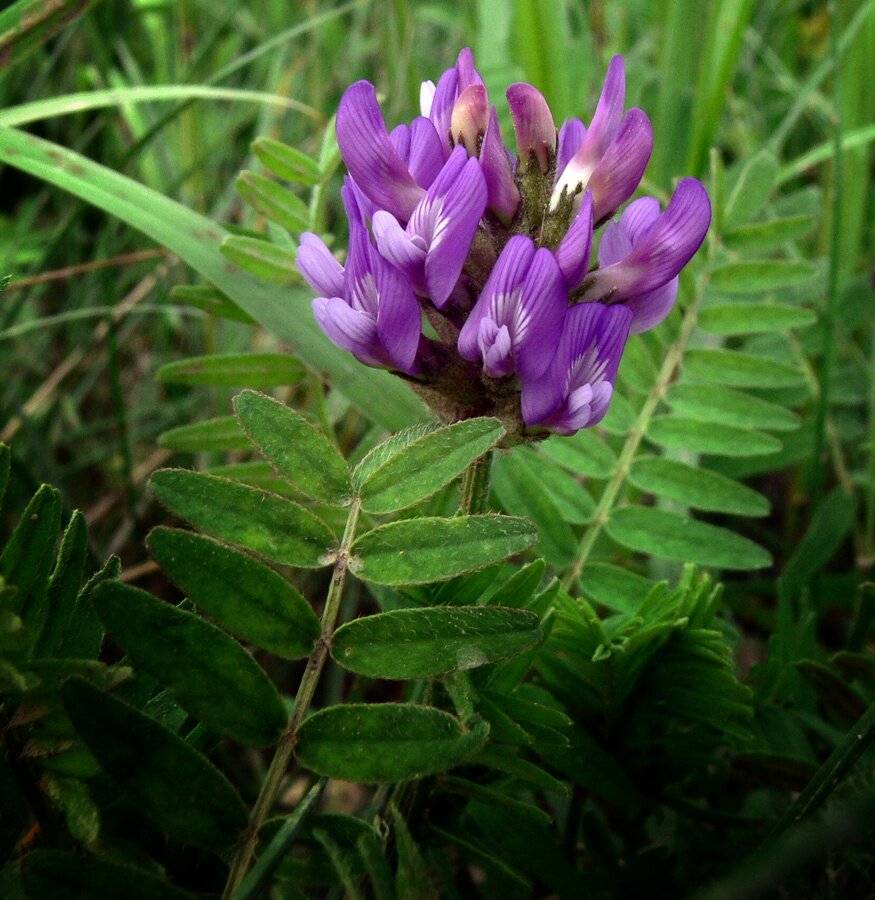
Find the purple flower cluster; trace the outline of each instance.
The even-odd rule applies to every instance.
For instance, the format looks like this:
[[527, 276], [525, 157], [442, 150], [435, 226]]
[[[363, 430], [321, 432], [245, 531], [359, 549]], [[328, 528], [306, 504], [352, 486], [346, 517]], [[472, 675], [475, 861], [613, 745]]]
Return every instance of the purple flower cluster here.
[[[557, 130], [544, 97], [531, 84], [513, 84], [506, 93], [516, 138], [516, 156], [505, 148], [498, 119], [469, 49], [438, 80], [421, 85], [421, 115], [388, 133], [371, 83], [361, 80], [344, 93], [336, 118], [337, 141], [349, 173], [341, 193], [349, 222], [349, 251], [343, 268], [316, 234], [304, 233], [298, 253], [298, 270], [320, 296], [312, 302], [316, 319], [329, 338], [368, 365], [385, 367], [406, 378], [445, 420], [483, 414], [499, 415], [517, 437], [552, 431], [566, 435], [599, 422], [607, 410], [627, 335], [648, 330], [663, 320], [675, 302], [679, 273], [701, 245], [712, 217], [707, 192], [696, 179], [682, 178], [665, 210], [654, 197], [640, 197], [612, 218], [637, 189], [652, 152], [652, 128], [641, 109], [625, 109], [625, 76], [622, 56], [612, 59], [590, 126], [572, 117]], [[589, 263], [594, 236], [602, 225], [595, 266]]]

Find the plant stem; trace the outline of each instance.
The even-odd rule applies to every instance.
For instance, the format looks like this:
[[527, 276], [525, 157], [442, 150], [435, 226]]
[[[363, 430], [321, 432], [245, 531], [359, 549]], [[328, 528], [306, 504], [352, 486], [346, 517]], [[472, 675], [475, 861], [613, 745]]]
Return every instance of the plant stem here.
[[293, 712], [288, 727], [278, 743], [274, 755], [251, 813], [246, 831], [232, 862], [223, 898], [229, 900], [243, 880], [251, 863], [257, 843], [259, 830], [274, 804], [296, 744], [300, 727], [312, 701], [328, 656], [330, 643], [340, 611], [343, 589], [348, 568], [349, 558], [361, 507], [360, 498], [354, 498], [350, 507], [344, 532], [337, 554], [321, 620], [321, 633], [309, 658], [298, 688]]

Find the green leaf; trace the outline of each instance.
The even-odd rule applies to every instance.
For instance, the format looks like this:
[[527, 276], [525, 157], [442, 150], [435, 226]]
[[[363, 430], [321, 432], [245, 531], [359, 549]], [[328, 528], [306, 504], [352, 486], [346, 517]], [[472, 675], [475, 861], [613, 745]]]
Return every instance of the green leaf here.
[[301, 764], [319, 774], [357, 783], [390, 783], [419, 778], [447, 770], [471, 757], [486, 741], [489, 731], [487, 723], [479, 721], [466, 730], [456, 718], [435, 708], [410, 704], [381, 703], [377, 704], [344, 704], [321, 710], [308, 717], [301, 726], [296, 752]]
[[541, 559], [537, 559], [519, 568], [497, 591], [489, 596], [487, 602], [491, 605], [518, 608], [524, 608], [540, 586], [546, 569], [545, 562]]
[[198, 608], [237, 636], [282, 658], [293, 659], [308, 656], [319, 633], [319, 620], [303, 596], [276, 572], [245, 554], [198, 534], [159, 526], [150, 532], [147, 542], [150, 551], [163, 570]]
[[793, 598], [815, 574], [825, 566], [842, 545], [854, 524], [854, 500], [840, 487], [836, 487], [823, 500], [817, 508], [802, 540], [797, 543], [778, 581], [779, 596]]
[[232, 416], [223, 416], [171, 429], [162, 433], [158, 439], [159, 446], [180, 452], [190, 453], [236, 451], [249, 449], [250, 444], [236, 419]]
[[92, 601], [106, 629], [134, 663], [170, 689], [180, 706], [208, 726], [247, 745], [267, 746], [276, 742], [286, 725], [286, 709], [276, 689], [251, 656], [230, 637], [196, 615], [173, 606], [139, 589], [117, 582], [104, 582], [92, 593]]
[[575, 474], [597, 478], [608, 478], [612, 474], [617, 461], [614, 452], [590, 429], [585, 429], [570, 437], [554, 436], [541, 443], [540, 450]]
[[153, 474], [150, 484], [162, 504], [197, 528], [214, 537], [240, 545], [276, 562], [297, 567], [314, 568], [329, 564], [331, 560], [326, 555], [336, 542], [334, 535], [320, 519], [294, 502], [227, 479], [183, 469], [164, 469]]
[[94, 856], [62, 851], [36, 849], [25, 856], [22, 867], [22, 880], [29, 900], [92, 900], [99, 898], [123, 897], [127, 900], [194, 900], [194, 895], [176, 888], [152, 872], [139, 867], [124, 865]]
[[762, 293], [797, 286], [809, 281], [817, 275], [819, 270], [815, 264], [804, 260], [791, 260], [763, 259], [761, 260], [745, 260], [723, 264], [714, 269], [711, 274], [711, 285], [716, 290], [728, 293], [741, 294]]
[[290, 815], [284, 819], [268, 845], [261, 851], [248, 874], [234, 895], [234, 900], [250, 900], [258, 895], [288, 852], [302, 826], [325, 786], [325, 779], [320, 779], [314, 783], [302, 799], [298, 801]]
[[38, 606], [42, 603], [54, 562], [60, 524], [61, 501], [59, 491], [47, 485], [42, 485], [24, 509], [22, 516], [0, 555], [0, 577], [6, 585], [16, 587], [16, 592], [8, 600], [5, 605], [13, 612], [27, 618], [28, 609], [33, 605]]
[[514, 451], [513, 456], [523, 461], [526, 467], [537, 474], [545, 491], [550, 497], [564, 520], [572, 525], [588, 524], [595, 510], [595, 501], [577, 478], [569, 477], [566, 469], [543, 454], [538, 453], [530, 447], [523, 446]]
[[762, 495], [748, 487], [723, 475], [702, 467], [695, 467], [676, 460], [653, 457], [639, 457], [634, 463], [628, 479], [631, 484], [641, 490], [677, 501], [691, 507], [708, 511], [755, 517], [768, 515], [770, 507], [769, 501]]
[[309, 209], [305, 203], [287, 188], [264, 176], [245, 170], [238, 177], [236, 184], [238, 192], [242, 198], [264, 216], [292, 233], [297, 233], [307, 230], [310, 225]]
[[641, 602], [653, 588], [653, 581], [627, 569], [607, 563], [591, 562], [584, 566], [579, 581], [580, 590], [588, 597], [596, 602], [622, 613], [634, 614]]
[[541, 637], [538, 616], [528, 611], [494, 606], [444, 607], [399, 610], [355, 619], [335, 631], [331, 651], [335, 660], [346, 669], [371, 678], [406, 679], [431, 677], [474, 668], [515, 656], [538, 645]]
[[252, 325], [256, 324], [255, 320], [223, 294], [215, 288], [209, 285], [176, 285], [171, 288], [166, 302], [174, 304], [190, 306], [202, 310], [212, 316]]
[[[537, 526], [539, 535], [538, 552], [554, 565], [563, 566], [569, 562], [577, 548], [577, 542], [574, 532], [562, 515], [559, 506], [551, 493], [546, 490], [540, 479], [537, 465], [533, 465], [519, 452], [520, 448], [510, 454], [502, 455], [495, 463], [492, 475], [492, 488], [502, 507], [508, 513], [530, 517]], [[562, 477], [571, 481], [573, 477], [563, 472]]]
[[34, 628], [39, 627], [38, 637], [33, 651], [35, 656], [51, 657], [59, 654], [63, 640], [73, 617], [80, 588], [83, 578], [87, 551], [87, 529], [83, 514], [77, 510], [72, 514], [62, 538], [56, 565], [49, 581], [41, 623], [30, 622]]
[[230, 387], [268, 388], [298, 383], [305, 374], [304, 368], [296, 358], [284, 354], [266, 353], [230, 353], [189, 358], [165, 364], [157, 371], [157, 377], [160, 382], [193, 385], [210, 385]]
[[803, 373], [795, 367], [760, 356], [733, 350], [712, 348], [714, 349], [694, 349], [687, 351], [683, 364], [683, 374], [686, 380], [704, 381], [731, 387], [776, 388], [796, 387], [804, 383]]
[[221, 255], [232, 264], [238, 266], [258, 279], [274, 285], [288, 286], [297, 282], [301, 279], [296, 267], [296, 254], [292, 249], [258, 238], [240, 235], [233, 235], [225, 238], [219, 248]]
[[707, 306], [699, 313], [698, 324], [704, 331], [724, 335], [741, 335], [758, 333], [781, 332], [794, 328], [804, 328], [816, 322], [816, 316], [814, 312], [803, 307], [774, 303], [754, 303], [740, 302]]
[[775, 187], [778, 178], [779, 164], [774, 154], [764, 150], [749, 159], [740, 171], [727, 200], [723, 215], [723, 226], [729, 228], [749, 221], [755, 218], [765, 204]]
[[334, 445], [295, 411], [276, 400], [253, 391], [245, 391], [234, 397], [234, 409], [251, 442], [262, 455], [273, 464], [283, 477], [308, 496], [327, 503], [342, 504], [350, 501], [351, 487], [347, 464]]
[[161, 194], [65, 148], [9, 128], [0, 128], [0, 160], [72, 193], [130, 224], [173, 252], [283, 342], [313, 370], [327, 373], [333, 386], [363, 410], [370, 419], [393, 431], [426, 417], [424, 405], [403, 381], [384, 371], [365, 367], [346, 351], [332, 344], [314, 321], [310, 307], [312, 295], [309, 290], [290, 291], [261, 283], [227, 262], [218, 249], [226, 233], [220, 226]]
[[439, 896], [429, 877], [427, 865], [408, 828], [405, 819], [393, 802], [390, 806], [397, 846], [398, 862], [395, 886], [395, 895], [399, 898], [417, 898], [417, 900], [439, 900]]
[[435, 493], [466, 470], [468, 466], [494, 446], [504, 435], [504, 429], [498, 420], [490, 418], [476, 418], [461, 421], [429, 432], [407, 444], [378, 467], [371, 471], [361, 484], [360, 491], [364, 510], [375, 513], [387, 513], [405, 508]]
[[160, 828], [185, 843], [222, 852], [232, 846], [247, 823], [246, 809], [230, 783], [207, 759], [170, 731], [143, 714], [78, 677], [73, 677], [60, 689], [64, 706], [78, 734], [100, 765], [126, 793], [130, 801]]
[[606, 530], [612, 539], [629, 549], [665, 559], [671, 559], [728, 569], [749, 570], [763, 568], [771, 564], [771, 557], [763, 548], [751, 541], [724, 528], [701, 522], [663, 510], [640, 507], [626, 507], [615, 510], [606, 524]]
[[357, 492], [370, 475], [400, 452], [408, 445], [434, 430], [438, 427], [435, 423], [425, 422], [416, 424], [400, 430], [370, 449], [356, 466], [352, 475], [353, 484]]
[[782, 443], [772, 435], [717, 423], [706, 423], [673, 415], [653, 416], [648, 427], [647, 436], [650, 441], [671, 449], [685, 449], [692, 452], [734, 457], [745, 457], [777, 452], [781, 449]]
[[295, 148], [276, 140], [264, 137], [260, 137], [252, 143], [251, 149], [263, 166], [282, 179], [307, 185], [316, 185], [321, 179], [321, 171], [318, 163], [310, 157]]
[[741, 428], [780, 431], [792, 431], [798, 429], [800, 422], [798, 416], [784, 407], [749, 394], [719, 385], [679, 383], [672, 386], [666, 401], [676, 412], [699, 421], [721, 423]]
[[722, 234], [723, 241], [728, 248], [737, 252], [751, 250], [762, 252], [778, 248], [804, 237], [811, 232], [814, 222], [814, 216], [807, 214], [800, 214], [783, 218], [745, 224], [732, 229]]
[[420, 584], [444, 580], [485, 567], [522, 551], [533, 545], [537, 539], [537, 531], [528, 520], [504, 516], [478, 515], [451, 518], [420, 518], [389, 523], [366, 533], [356, 540], [352, 548], [351, 571], [363, 580], [383, 584]]

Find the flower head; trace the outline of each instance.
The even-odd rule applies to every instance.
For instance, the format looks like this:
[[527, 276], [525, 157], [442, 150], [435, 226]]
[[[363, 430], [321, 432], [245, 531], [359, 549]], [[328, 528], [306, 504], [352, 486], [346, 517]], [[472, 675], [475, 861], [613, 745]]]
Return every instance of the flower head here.
[[[388, 131], [371, 84], [358, 81], [343, 94], [337, 116], [337, 140], [349, 173], [342, 192], [349, 225], [349, 250], [343, 267], [317, 235], [301, 235], [297, 267], [319, 296], [312, 302], [316, 319], [330, 339], [368, 365], [385, 367], [404, 376], [445, 419], [487, 414], [502, 417], [510, 441], [535, 439], [550, 431], [567, 434], [599, 422], [608, 408], [619, 363], [629, 334], [652, 328], [668, 314], [678, 290], [678, 274], [700, 246], [710, 222], [710, 203], [702, 185], [683, 178], [665, 210], [650, 196], [634, 200], [614, 221], [608, 221], [637, 189], [652, 149], [651, 123], [640, 109], [625, 110], [625, 72], [621, 56], [611, 61], [594, 115], [587, 126], [578, 117], [565, 120], [558, 132], [545, 97], [531, 84], [512, 84], [506, 93], [515, 135], [515, 156], [504, 145], [496, 110], [467, 48], [436, 82], [422, 83], [419, 116]], [[591, 260], [594, 234], [604, 223], [595, 266]], [[429, 338], [422, 333], [422, 312], [427, 317]]]

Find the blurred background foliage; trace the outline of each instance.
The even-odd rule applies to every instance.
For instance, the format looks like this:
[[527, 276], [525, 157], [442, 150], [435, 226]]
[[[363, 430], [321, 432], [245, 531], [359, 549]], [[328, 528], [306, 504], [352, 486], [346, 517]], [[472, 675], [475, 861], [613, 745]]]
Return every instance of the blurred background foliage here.
[[[233, 381], [178, 367], [181, 359], [215, 353], [286, 353], [311, 326], [307, 297], [291, 267], [294, 239], [254, 205], [239, 171], [263, 169], [254, 139], [278, 139], [319, 161], [320, 181], [290, 212], [342, 243], [338, 164], [326, 129], [344, 86], [362, 77], [375, 81], [391, 124], [416, 112], [420, 81], [438, 76], [462, 46], [471, 46], [494, 98], [514, 80], [529, 80], [545, 92], [557, 120], [591, 111], [608, 59], [616, 52], [626, 56], [630, 102], [651, 114], [656, 144], [645, 187], [663, 197], [679, 175], [694, 174], [709, 183], [718, 211], [708, 262], [710, 274], [746, 255], [774, 257], [767, 225], [797, 219], [797, 233], [780, 243], [781, 263], [796, 269], [795, 282], [759, 292], [809, 315], [752, 336], [726, 310], [729, 300], [710, 285], [692, 347], [701, 354], [728, 348], [795, 367], [800, 381], [749, 384], [751, 397], [771, 402], [762, 453], [726, 454], [675, 440], [667, 413], [647, 436], [668, 458], [742, 481], [758, 494], [704, 509], [705, 518], [765, 547], [774, 562], [757, 573], [727, 574], [718, 621], [709, 587], [655, 591], [647, 604], [630, 608], [622, 598], [654, 590], [649, 581], [678, 576], [677, 557], [636, 541], [593, 520], [642, 403], [646, 404], [664, 357], [689, 336], [679, 315], [629, 349], [617, 408], [594, 443], [548, 453], [577, 482], [526, 456], [496, 469], [495, 500], [512, 514], [533, 509], [531, 472], [549, 482], [539, 552], [576, 587], [614, 615], [605, 635], [592, 623], [561, 615], [537, 664], [538, 675], [588, 729], [611, 734], [617, 713], [594, 656], [604, 646], [621, 655], [649, 634], [672, 635], [613, 747], [626, 772], [602, 784], [557, 750], [547, 763], [575, 783], [574, 799], [607, 794], [608, 815], [588, 806], [581, 822], [593, 869], [612, 884], [616, 833], [640, 854], [626, 889], [635, 896], [653, 870], [686, 888], [714, 874], [713, 858], [751, 849], [743, 830], [780, 811], [769, 789], [812, 789], [788, 815], [818, 807], [834, 773], [819, 767], [846, 748], [843, 736], [871, 704], [874, 684], [869, 646], [875, 537], [875, 226], [872, 158], [875, 139], [875, 3], [864, 0], [477, 0], [473, 2], [231, 2], [227, 0], [50, 0], [12, 4], [0, 13], [0, 160], [0, 361], [0, 439], [12, 447], [5, 513], [10, 525], [42, 482], [57, 485], [65, 522], [72, 509], [83, 509], [92, 563], [120, 555], [123, 579], [167, 597], [176, 596], [143, 547], [147, 530], [165, 518], [145, 486], [150, 473], [170, 461], [216, 469], [280, 490], [268, 469], [255, 467], [232, 420], [192, 434], [190, 424], [229, 415]], [[68, 148], [203, 215], [243, 241], [228, 245], [267, 280], [258, 326], [236, 306], [214, 317], [216, 294], [178, 289], [196, 278], [176, 252], [204, 261], [218, 239], [201, 218], [174, 219], [174, 207], [155, 206], [146, 234], [176, 228], [165, 246], [128, 225], [145, 211], [108, 180], [101, 198], [70, 185], [91, 177], [80, 161], [47, 155], [38, 179], [13, 159], [25, 149], [13, 127]], [[375, 394], [370, 406], [350, 402], [362, 370], [351, 367], [343, 394], [299, 366], [269, 357], [262, 385], [321, 422], [349, 459], [358, 460], [389, 429], [420, 413], [397, 393]], [[775, 857], [766, 851], [713, 896], [746, 896], [751, 884], [776, 878], [783, 866], [854, 832], [872, 810], [871, 761], [855, 770], [847, 802], [822, 831], [796, 832]], [[866, 853], [819, 879], [810, 896], [847, 896], [866, 889]], [[728, 706], [704, 711], [682, 681], [689, 653], [710, 661], [714, 689]], [[701, 392], [669, 395], [671, 409], [705, 425], [701, 439], [718, 439]], [[656, 494], [665, 516], [673, 511], [671, 490], [653, 488], [665, 471], [634, 469], [627, 500]], [[486, 843], [503, 838], [487, 805], [470, 814]], [[393, 609], [391, 592], [356, 588], [352, 597]], [[631, 813], [642, 801], [659, 810], [639, 828]], [[298, 670], [277, 665], [269, 671], [288, 690]], [[700, 867], [678, 874], [666, 847]], [[704, 721], [720, 735], [717, 746], [690, 724]], [[336, 674], [324, 691], [336, 703], [344, 687]], [[582, 730], [575, 738], [581, 757], [593, 753]], [[739, 416], [751, 428], [758, 408], [748, 405]], [[730, 834], [722, 854], [707, 841]], [[639, 797], [640, 785], [655, 785], [656, 797]], [[696, 291], [685, 282], [682, 306]]]

